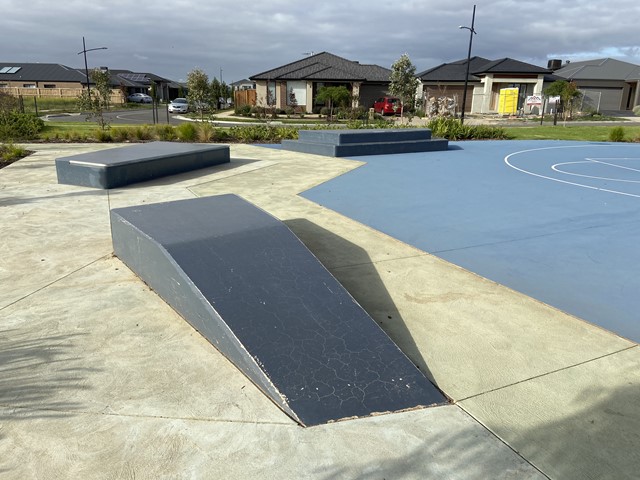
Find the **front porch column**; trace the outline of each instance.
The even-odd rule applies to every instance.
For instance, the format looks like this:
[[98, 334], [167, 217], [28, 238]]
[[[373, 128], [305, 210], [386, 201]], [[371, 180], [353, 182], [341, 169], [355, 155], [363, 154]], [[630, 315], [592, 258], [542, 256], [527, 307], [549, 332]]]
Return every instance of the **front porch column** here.
[[266, 81], [256, 81], [256, 105], [261, 106], [266, 106], [268, 102], [268, 87]]
[[351, 83], [352, 89], [352, 108], [357, 108], [359, 105], [359, 101], [360, 89], [362, 82], [353, 82]]
[[306, 113], [310, 113], [309, 114], [313, 113], [313, 105], [314, 101], [313, 96], [313, 82], [311, 81], [307, 81], [306, 84]]
[[482, 78], [483, 87], [483, 92], [482, 101], [479, 113], [483, 114], [491, 112], [491, 103], [492, 95], [493, 79], [492, 75], [487, 75]]

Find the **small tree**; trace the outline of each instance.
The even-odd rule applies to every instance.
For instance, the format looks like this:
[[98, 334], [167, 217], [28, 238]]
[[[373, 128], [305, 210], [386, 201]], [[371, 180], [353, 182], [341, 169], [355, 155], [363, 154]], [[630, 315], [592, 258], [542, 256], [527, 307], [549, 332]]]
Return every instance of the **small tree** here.
[[187, 83], [188, 93], [187, 98], [189, 105], [189, 107], [199, 112], [202, 120], [204, 116], [204, 111], [210, 103], [211, 95], [211, 90], [207, 74], [203, 70], [196, 68], [188, 73], [187, 78]]
[[220, 99], [222, 95], [222, 85], [220, 81], [215, 77], [214, 77], [211, 83], [211, 100], [215, 109], [220, 109]]
[[401, 115], [401, 119], [403, 116], [404, 106], [409, 104], [413, 105], [417, 89], [420, 81], [416, 78], [416, 68], [412, 63], [407, 53], [405, 53], [392, 65], [391, 70], [389, 92], [393, 95], [398, 97], [402, 100]]
[[18, 110], [19, 103], [18, 98], [13, 96], [6, 92], [0, 91], [0, 114], [13, 112]]
[[90, 80], [94, 85], [93, 89], [84, 91], [78, 96], [77, 103], [80, 110], [87, 113], [87, 120], [94, 119], [103, 131], [109, 128], [109, 122], [104, 113], [109, 110], [112, 90], [110, 82], [110, 76], [108, 71], [95, 68], [89, 74]]
[[563, 117], [565, 121], [571, 117], [573, 105], [574, 101], [582, 96], [582, 93], [578, 89], [576, 83], [572, 81], [563, 80], [559, 80], [554, 82], [545, 89], [544, 93], [548, 96], [556, 96], [560, 97], [562, 106]]
[[327, 120], [330, 120], [333, 116], [333, 110], [335, 106], [346, 106], [351, 99], [351, 95], [348, 89], [344, 86], [335, 86], [331, 87], [325, 86], [320, 88], [316, 97], [316, 100], [320, 102], [328, 103], [330, 114]]

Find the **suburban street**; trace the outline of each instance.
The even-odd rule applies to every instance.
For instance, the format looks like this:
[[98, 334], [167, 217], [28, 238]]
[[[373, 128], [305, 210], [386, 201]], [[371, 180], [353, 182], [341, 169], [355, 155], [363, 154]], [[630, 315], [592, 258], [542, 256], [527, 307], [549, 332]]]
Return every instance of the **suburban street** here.
[[[145, 109], [116, 110], [105, 113], [111, 125], [124, 124], [154, 124], [152, 108]], [[176, 115], [168, 113], [165, 104], [158, 107], [158, 118], [155, 123], [178, 125], [186, 121], [179, 119]], [[76, 122], [86, 120], [86, 115], [82, 114], [63, 114], [61, 115], [53, 115], [45, 117], [47, 121], [58, 122]]]

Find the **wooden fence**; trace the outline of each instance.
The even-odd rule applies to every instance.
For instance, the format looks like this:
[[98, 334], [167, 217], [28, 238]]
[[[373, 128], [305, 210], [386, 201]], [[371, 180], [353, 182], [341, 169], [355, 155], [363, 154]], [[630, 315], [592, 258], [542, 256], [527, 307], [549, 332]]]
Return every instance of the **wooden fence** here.
[[[27, 98], [25, 97], [48, 98], [76, 98], [81, 94], [84, 89], [80, 88], [28, 88], [6, 87], [0, 91], [8, 93], [13, 96]], [[125, 99], [123, 97], [122, 91], [118, 89], [113, 89], [111, 95], [111, 104], [120, 104], [125, 103]]]
[[236, 90], [234, 97], [235, 107], [241, 107], [245, 105], [255, 106], [256, 104], [257, 94], [256, 90]]

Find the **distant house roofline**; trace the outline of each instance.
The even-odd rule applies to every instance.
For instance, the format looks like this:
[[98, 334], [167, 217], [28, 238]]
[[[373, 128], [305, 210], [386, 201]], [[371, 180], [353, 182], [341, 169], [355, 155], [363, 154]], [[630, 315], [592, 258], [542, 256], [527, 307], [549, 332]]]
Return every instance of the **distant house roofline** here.
[[356, 61], [349, 60], [327, 52], [321, 52], [276, 68], [265, 71], [251, 76], [250, 80], [254, 81], [273, 80], [301, 80], [324, 81], [339, 81], [388, 82], [391, 70], [372, 64], [361, 64]]

